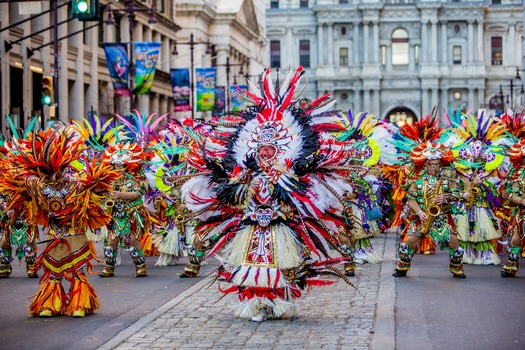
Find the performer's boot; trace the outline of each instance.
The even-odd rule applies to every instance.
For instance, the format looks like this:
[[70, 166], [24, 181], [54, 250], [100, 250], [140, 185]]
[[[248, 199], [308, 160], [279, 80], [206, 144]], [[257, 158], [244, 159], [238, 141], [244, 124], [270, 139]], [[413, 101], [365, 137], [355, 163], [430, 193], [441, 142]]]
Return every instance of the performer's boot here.
[[10, 262], [11, 264], [12, 259], [11, 255], [11, 251], [3, 250], [0, 247], [0, 278], [8, 278], [12, 272], [12, 268]]
[[98, 298], [92, 286], [85, 275], [79, 273], [71, 284], [70, 289], [68, 294], [69, 298], [69, 302], [67, 308], [67, 315], [77, 318], [81, 318], [91, 314], [100, 307]]
[[521, 254], [521, 247], [519, 246], [509, 246], [507, 249], [509, 253], [508, 259], [507, 263], [503, 266], [503, 268], [501, 272], [501, 277], [506, 278], [511, 277], [515, 277], [515, 276], [519, 269], [519, 258]]
[[38, 292], [33, 299], [33, 301], [30, 306], [30, 313], [32, 316], [49, 317], [60, 315], [65, 310], [66, 302], [66, 296], [60, 279], [56, 279], [50, 278], [42, 284]]
[[32, 249], [30, 247], [26, 247], [25, 250], [27, 255], [25, 256], [26, 266], [26, 273], [29, 278], [38, 278], [38, 274], [35, 269], [36, 268], [35, 264], [36, 258], [36, 253], [32, 253]]
[[458, 278], [466, 278], [466, 275], [464, 273], [462, 260], [464, 252], [463, 246], [462, 248], [461, 246], [455, 249], [449, 249], [450, 259], [449, 266], [449, 270], [453, 275], [453, 277]]
[[407, 272], [409, 271], [411, 266], [411, 262], [415, 249], [413, 248], [409, 248], [406, 243], [400, 243], [398, 248], [399, 258], [398, 263], [392, 276], [397, 277], [406, 277]]
[[106, 259], [104, 268], [103, 269], [99, 274], [100, 277], [113, 277], [114, 275], [114, 271], [116, 262], [116, 258], [117, 252], [115, 252], [113, 248], [107, 245], [104, 249], [104, 254]]
[[346, 276], [350, 277], [355, 276], [355, 272], [356, 264], [353, 258], [352, 249], [348, 245], [344, 244], [345, 245], [341, 245], [341, 253], [344, 257], [348, 259], [348, 260], [344, 265], [344, 271]]
[[204, 255], [204, 251], [195, 249], [188, 249], [189, 264], [185, 267], [183, 273], [179, 276], [182, 278], [193, 278], [198, 276], [200, 272], [201, 265]]
[[136, 272], [135, 277], [146, 277], [147, 275], [147, 269], [145, 261], [142, 250], [140, 250], [134, 247], [130, 247], [130, 253], [132, 260], [134, 263], [136, 268]]

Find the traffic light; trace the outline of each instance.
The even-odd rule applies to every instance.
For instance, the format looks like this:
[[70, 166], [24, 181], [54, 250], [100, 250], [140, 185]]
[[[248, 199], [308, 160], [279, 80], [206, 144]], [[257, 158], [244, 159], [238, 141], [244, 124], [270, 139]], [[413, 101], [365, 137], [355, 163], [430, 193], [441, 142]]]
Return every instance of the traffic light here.
[[80, 20], [81, 21], [95, 21], [100, 19], [100, 4], [99, 0], [72, 0], [72, 17]]
[[51, 105], [53, 102], [53, 77], [51, 76], [43, 76], [42, 81], [41, 79], [42, 85], [42, 100], [41, 100], [43, 105]]

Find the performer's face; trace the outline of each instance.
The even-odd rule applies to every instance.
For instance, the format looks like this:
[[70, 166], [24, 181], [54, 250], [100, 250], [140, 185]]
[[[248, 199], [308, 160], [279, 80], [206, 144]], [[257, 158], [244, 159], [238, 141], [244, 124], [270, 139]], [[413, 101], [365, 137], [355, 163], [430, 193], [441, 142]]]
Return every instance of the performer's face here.
[[258, 156], [259, 162], [263, 163], [267, 163], [273, 159], [276, 155], [277, 151], [276, 147], [273, 145], [263, 145], [259, 147], [258, 152]]
[[434, 175], [434, 176], [438, 174], [440, 169], [440, 160], [438, 159], [436, 160], [431, 160], [427, 161], [426, 166], [426, 170], [429, 175]]

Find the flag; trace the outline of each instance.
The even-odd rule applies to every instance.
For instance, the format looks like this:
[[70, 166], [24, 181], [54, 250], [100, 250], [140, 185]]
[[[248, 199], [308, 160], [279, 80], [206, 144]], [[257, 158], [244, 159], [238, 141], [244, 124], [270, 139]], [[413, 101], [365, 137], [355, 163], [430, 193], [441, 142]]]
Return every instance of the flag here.
[[149, 94], [154, 80], [154, 79], [161, 42], [134, 42], [135, 56], [135, 71], [136, 83], [134, 91], [137, 94]]
[[231, 110], [235, 112], [244, 109], [244, 104], [245, 100], [239, 95], [246, 91], [247, 91], [247, 85], [231, 85], [230, 87], [230, 91], [234, 91], [238, 93], [239, 94], [230, 94], [231, 102]]
[[196, 82], [197, 104], [197, 111], [212, 111], [214, 108], [215, 84], [216, 84], [216, 67], [211, 67], [209, 68], [196, 68], [195, 77]]
[[173, 95], [174, 101], [174, 112], [183, 111], [188, 111], [192, 109], [190, 102], [190, 83], [189, 70], [186, 68], [176, 68], [170, 70], [170, 78], [172, 86]]
[[116, 96], [130, 96], [130, 92], [128, 84], [129, 66], [129, 62], [126, 44], [120, 43], [103, 43], [104, 50], [109, 71], [113, 84]]

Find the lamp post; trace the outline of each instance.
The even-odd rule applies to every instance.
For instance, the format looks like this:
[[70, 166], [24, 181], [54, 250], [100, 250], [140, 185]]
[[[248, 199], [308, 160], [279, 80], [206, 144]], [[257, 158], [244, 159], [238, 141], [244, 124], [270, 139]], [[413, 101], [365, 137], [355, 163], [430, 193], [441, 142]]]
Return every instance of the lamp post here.
[[151, 29], [157, 22], [154, 14], [155, 9], [153, 5], [149, 8], [138, 7], [134, 6], [134, 0], [128, 0], [126, 5], [124, 8], [112, 9], [110, 4], [107, 5], [108, 16], [105, 22], [106, 25], [114, 25], [113, 13], [122, 13], [127, 14], [129, 21], [129, 42], [128, 46], [129, 68], [129, 75], [128, 84], [130, 93], [129, 112], [131, 113], [133, 109], [133, 75], [134, 71], [133, 56], [133, 28], [135, 16], [135, 12], [140, 12], [149, 11], [149, 16], [148, 23]]
[[[231, 113], [230, 108], [230, 103], [231, 105], [230, 96], [230, 79], [231, 67], [238, 66], [240, 66], [239, 72], [238, 74], [242, 76], [243, 74], [244, 76], [244, 63], [230, 63], [230, 59], [228, 56], [225, 64], [218, 64], [215, 66], [225, 66], [226, 68], [226, 85], [227, 83], [226, 90], [226, 111]], [[236, 75], [234, 75], [234, 80], [233, 85], [237, 85], [236, 79]]]
[[190, 35], [190, 40], [187, 42], [178, 43], [175, 40], [172, 52], [173, 55], [178, 55], [177, 45], [190, 45], [190, 94], [191, 112], [191, 116], [193, 120], [195, 116], [194, 96], [195, 92], [194, 90], [195, 88], [194, 69], [194, 49], [195, 45], [202, 44], [207, 45], [206, 54], [212, 54], [212, 48], [209, 40], [206, 42], [194, 41], [194, 36], [192, 32]]

